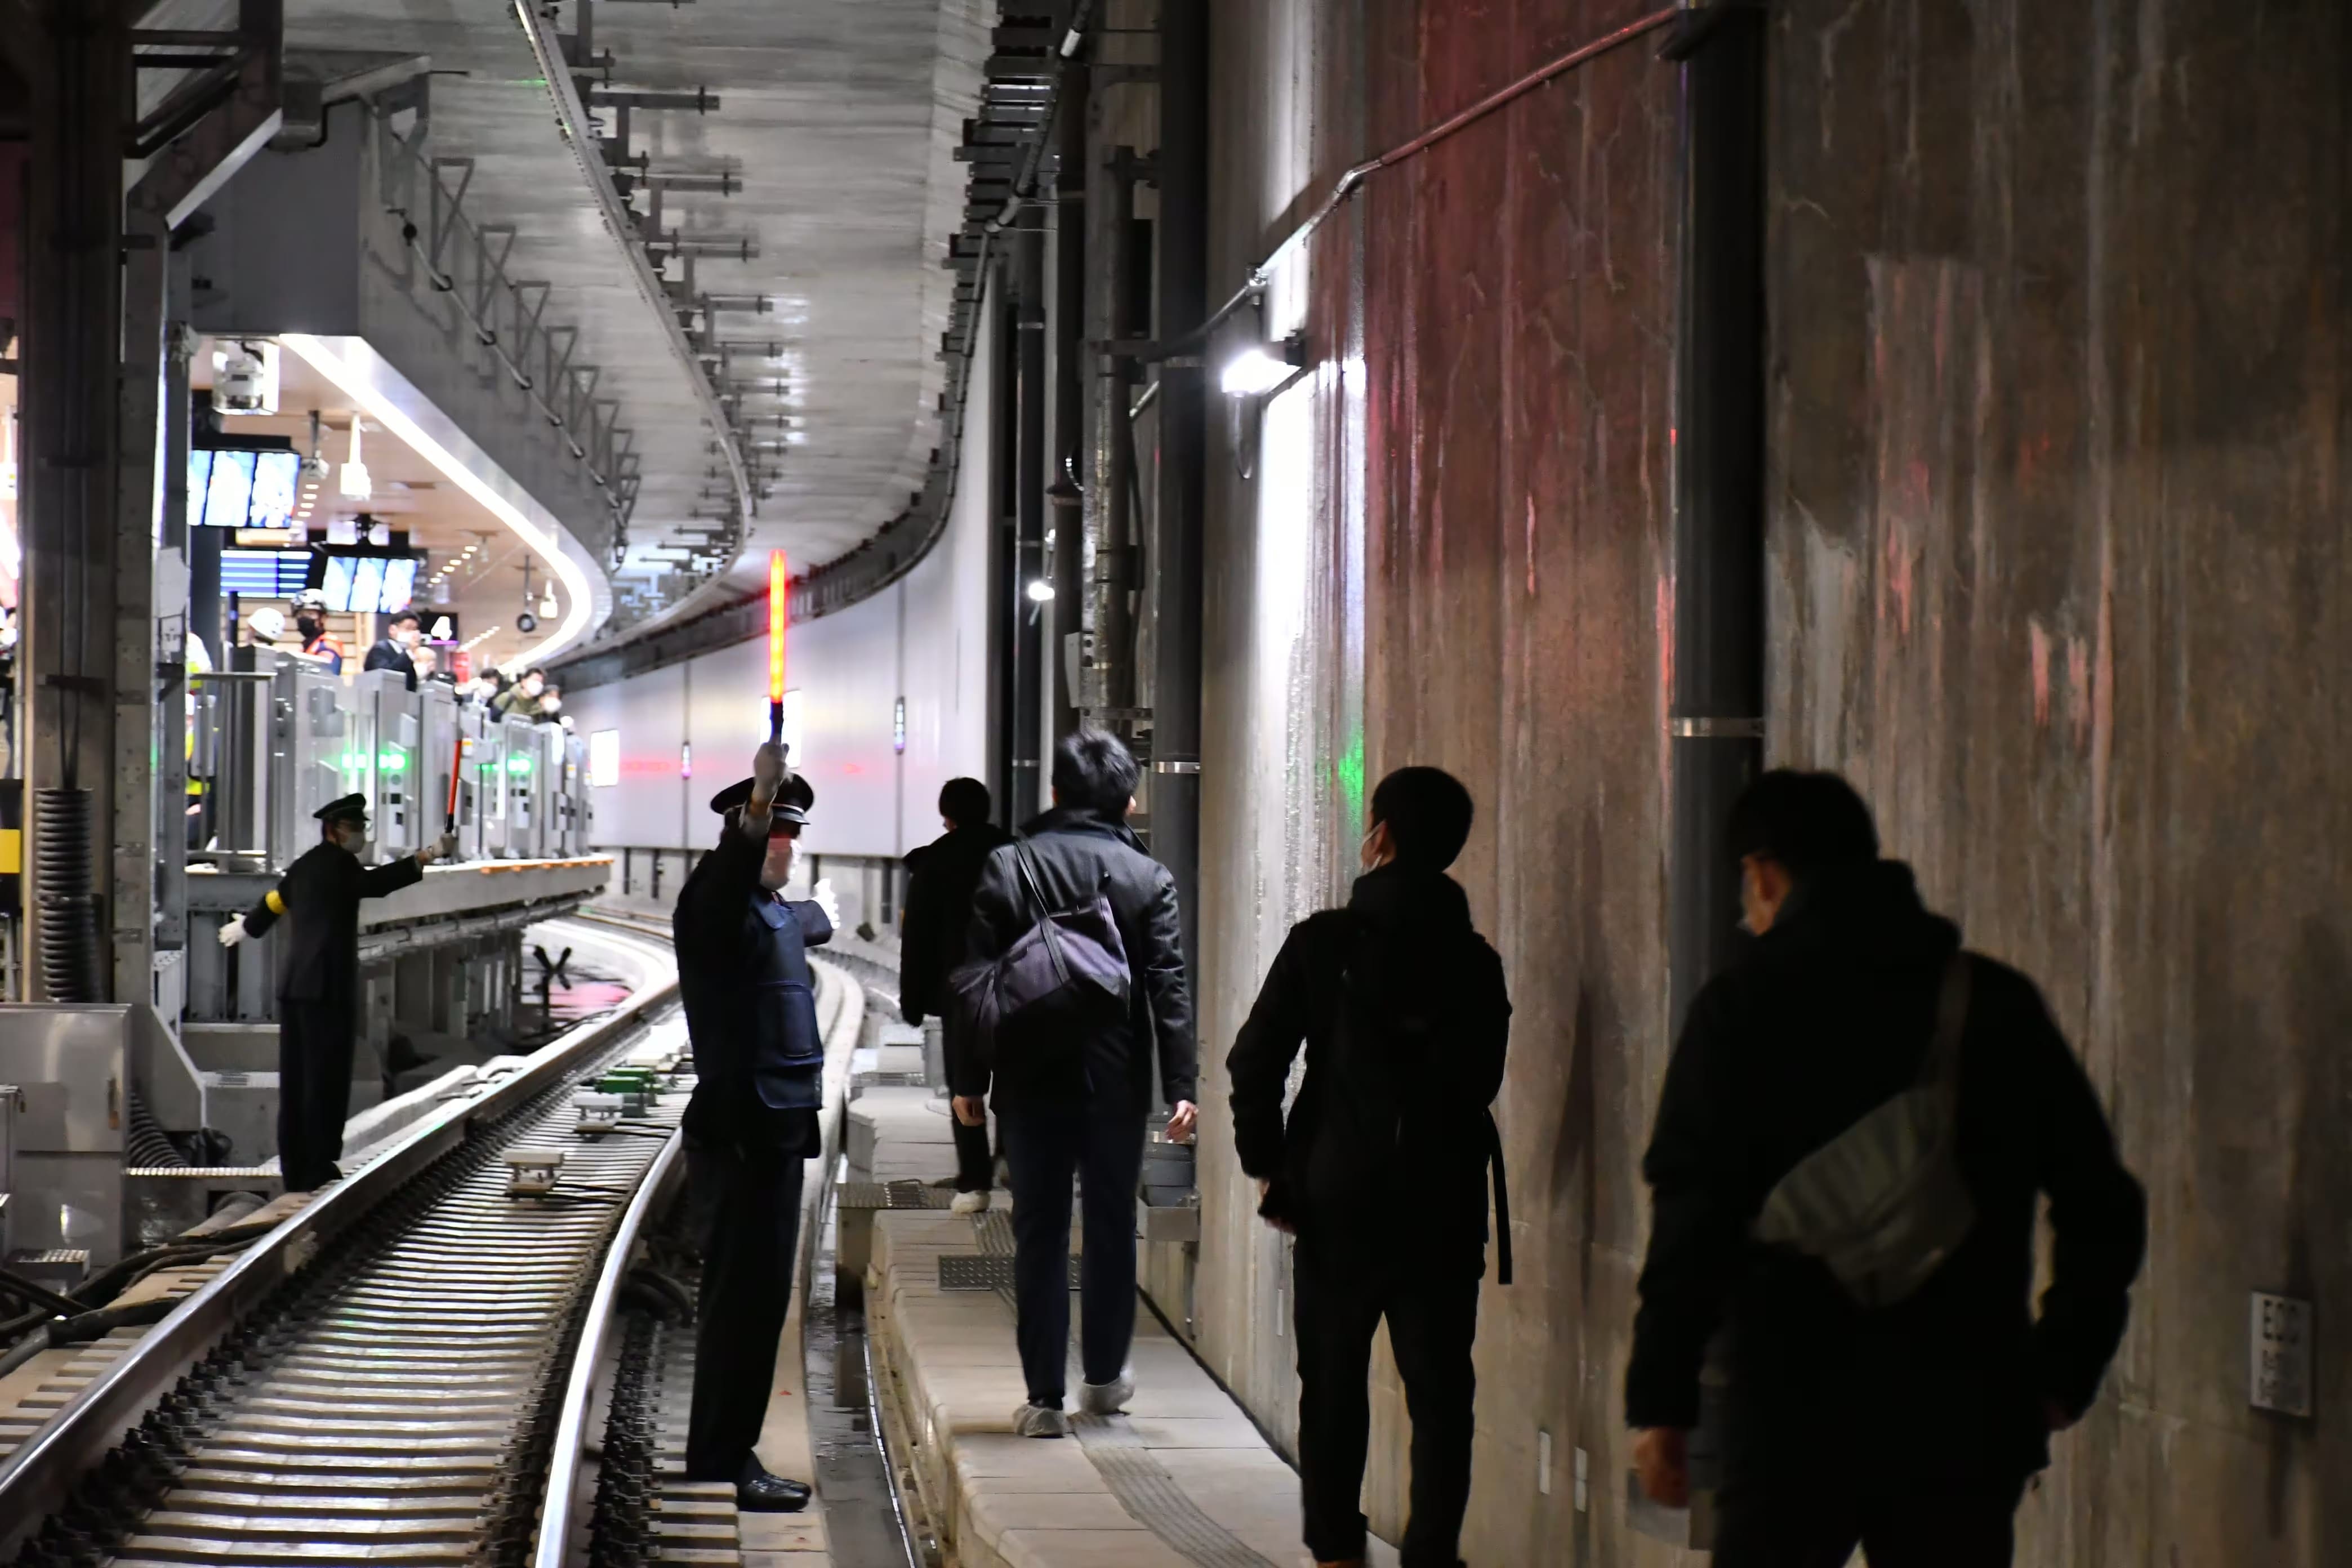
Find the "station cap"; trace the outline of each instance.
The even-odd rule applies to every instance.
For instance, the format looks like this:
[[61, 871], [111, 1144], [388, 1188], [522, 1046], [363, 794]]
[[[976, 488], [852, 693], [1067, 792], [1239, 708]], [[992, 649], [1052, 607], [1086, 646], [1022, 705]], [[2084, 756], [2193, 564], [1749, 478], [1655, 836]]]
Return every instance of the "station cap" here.
[[313, 814], [316, 820], [326, 822], [351, 819], [364, 821], [368, 812], [367, 797], [362, 794], [353, 793], [331, 801]]
[[[777, 828], [789, 825], [795, 827], [807, 825], [814, 794], [805, 778], [796, 773], [786, 776], [772, 806], [771, 836], [775, 836]], [[713, 795], [709, 808], [716, 813], [724, 814], [747, 805], [756, 781], [748, 777]]]

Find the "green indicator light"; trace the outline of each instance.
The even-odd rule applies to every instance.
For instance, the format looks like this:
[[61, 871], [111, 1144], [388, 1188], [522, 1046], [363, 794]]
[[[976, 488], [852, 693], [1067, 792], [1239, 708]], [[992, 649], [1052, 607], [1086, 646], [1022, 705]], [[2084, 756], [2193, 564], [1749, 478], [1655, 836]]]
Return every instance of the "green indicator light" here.
[[379, 765], [386, 771], [394, 773], [404, 772], [406, 762], [405, 753], [395, 749], [379, 753], [376, 760]]
[[531, 760], [521, 755], [509, 759], [508, 767], [510, 773], [518, 775], [527, 773], [531, 770]]

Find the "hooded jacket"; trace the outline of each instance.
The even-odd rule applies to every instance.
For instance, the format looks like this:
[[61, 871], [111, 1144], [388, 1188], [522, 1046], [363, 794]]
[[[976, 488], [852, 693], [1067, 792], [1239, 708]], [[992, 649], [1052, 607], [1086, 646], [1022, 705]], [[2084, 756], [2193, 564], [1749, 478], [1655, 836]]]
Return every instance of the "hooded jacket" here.
[[[1670, 1064], [1643, 1171], [1655, 1204], [1626, 1385], [1627, 1421], [1635, 1427], [1696, 1426], [1701, 1366], [1718, 1327], [1725, 1331], [1727, 1479], [1863, 1470], [1866, 1479], [1968, 1485], [2009, 1483], [2048, 1462], [2046, 1402], [2076, 1415], [2088, 1405], [2120, 1339], [2146, 1235], [2142, 1190], [2121, 1164], [2096, 1095], [2032, 982], [2011, 968], [1976, 956], [1958, 1061], [1955, 1157], [1977, 1209], [1974, 1230], [1915, 1296], [1874, 1311], [1856, 1306], [1819, 1260], [1753, 1242], [1750, 1230], [1767, 1193], [1802, 1158], [1916, 1079], [1930, 1037], [1941, 972], [1961, 941], [1956, 925], [1924, 910], [1908, 867], [1882, 862], [1801, 888], [1743, 960], [1699, 991]], [[2046, 1194], [2056, 1243], [2038, 1319], [2029, 1313], [2037, 1200]]]
[[[1028, 823], [1020, 832], [1051, 910], [1069, 909], [1101, 893], [1108, 895], [1128, 960], [1131, 980], [1128, 1017], [1083, 1041], [1084, 1081], [1060, 1085], [996, 1079], [994, 1106], [999, 1111], [1055, 1102], [1140, 1115], [1150, 1104], [1155, 1044], [1160, 1089], [1170, 1105], [1196, 1099], [1197, 1058], [1176, 890], [1171, 874], [1150, 856], [1124, 820], [1108, 820], [1088, 810], [1057, 808]], [[975, 889], [966, 952], [973, 962], [993, 962], [1033, 925], [1041, 913], [1023, 891], [1011, 845], [992, 851]], [[950, 1065], [954, 1094], [975, 1098], [991, 1093], [992, 1074], [973, 1051]]]
[[991, 853], [1012, 840], [1012, 835], [988, 822], [952, 830], [904, 857], [909, 874], [900, 945], [900, 998], [903, 1016], [910, 1025], [946, 1012], [949, 974], [964, 961], [977, 882]]
[[[1393, 862], [1357, 879], [1347, 910], [1321, 911], [1292, 928], [1228, 1057], [1236, 1151], [1245, 1173], [1273, 1183], [1264, 1211], [1296, 1226], [1303, 1247], [1381, 1247], [1397, 1257], [1477, 1272], [1485, 1268], [1489, 1170], [1498, 1152], [1489, 1108], [1501, 1089], [1511, 1010], [1500, 959], [1473, 927], [1465, 893], [1449, 876]], [[1284, 1093], [1302, 1040], [1307, 1051], [1307, 1075], [1286, 1122]]]

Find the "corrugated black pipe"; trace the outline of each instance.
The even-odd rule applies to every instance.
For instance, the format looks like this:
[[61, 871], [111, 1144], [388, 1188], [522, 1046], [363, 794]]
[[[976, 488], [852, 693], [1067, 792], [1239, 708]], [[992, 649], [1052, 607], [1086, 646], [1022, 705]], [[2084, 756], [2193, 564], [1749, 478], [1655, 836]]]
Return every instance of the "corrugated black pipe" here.
[[[1199, 853], [1202, 572], [1202, 506], [1205, 441], [1205, 376], [1201, 367], [1167, 362], [1159, 365], [1159, 440], [1153, 601], [1155, 608], [1150, 810], [1152, 854], [1171, 869], [1178, 891], [1187, 963], [1198, 963]], [[1209, 11], [1205, 5], [1163, 5], [1160, 26], [1157, 335], [1166, 340], [1194, 331], [1207, 310]]]
[[[1738, 868], [1725, 851], [1728, 807], [1762, 765], [1765, 651], [1762, 590], [1765, 397], [1764, 230], [1764, 16], [1759, 7], [1725, 4], [1683, 14], [1664, 56], [1679, 62], [1680, 267], [1675, 394], [1672, 682], [1668, 743], [1671, 778], [1669, 959], [1672, 1023], [1678, 1032], [1696, 991], [1735, 955], [1740, 943]], [[1694, 1483], [1709, 1486], [1715, 1445], [1710, 1411], [1693, 1447]]]
[[92, 891], [94, 795], [88, 789], [46, 789], [36, 792], [36, 863], [38, 891], [38, 954], [47, 1001], [83, 1004], [103, 1002], [103, 953], [99, 939], [97, 897]]

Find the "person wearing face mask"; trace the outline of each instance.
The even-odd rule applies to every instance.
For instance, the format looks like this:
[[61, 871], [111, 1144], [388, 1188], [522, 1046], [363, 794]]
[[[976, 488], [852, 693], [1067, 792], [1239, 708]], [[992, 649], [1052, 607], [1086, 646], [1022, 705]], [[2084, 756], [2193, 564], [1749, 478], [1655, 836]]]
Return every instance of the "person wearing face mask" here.
[[539, 696], [536, 712], [530, 716], [536, 723], [560, 723], [562, 719], [562, 700], [561, 689], [549, 683], [543, 688]]
[[698, 1081], [684, 1119], [690, 1214], [704, 1258], [698, 1301], [696, 1363], [685, 1458], [688, 1479], [734, 1486], [739, 1509], [793, 1512], [807, 1505], [809, 1486], [769, 1474], [752, 1451], [771, 1402], [777, 1347], [791, 1301], [804, 1162], [819, 1152], [824, 1049], [805, 950], [829, 941], [836, 914], [823, 902], [782, 898], [814, 793], [788, 765], [786, 747], [772, 742], [758, 748], [752, 775], [714, 796], [709, 805], [724, 822], [716, 847], [699, 861], [681, 889], [674, 916], [675, 949]]
[[363, 664], [363, 672], [383, 669], [396, 669], [405, 673], [407, 689], [413, 692], [416, 688], [417, 674], [412, 652], [423, 640], [421, 619], [417, 612], [411, 608], [403, 608], [389, 617], [387, 636], [370, 647]]
[[[1487, 1184], [1492, 1172], [1497, 1283], [1510, 1283], [1509, 1221], [1491, 1105], [1502, 1084], [1511, 1009], [1500, 959], [1474, 928], [1465, 891], [1445, 873], [1468, 838], [1474, 803], [1461, 783], [1434, 767], [1393, 772], [1373, 791], [1358, 879], [1347, 908], [1313, 914], [1291, 931], [1228, 1058], [1235, 1150], [1245, 1174], [1257, 1178], [1266, 1223], [1295, 1237], [1293, 1308], [1300, 1378], [1299, 1439], [1305, 1545], [1324, 1568], [1363, 1568], [1367, 1523], [1359, 1505], [1369, 1440], [1369, 1374], [1374, 1333], [1384, 1317], [1411, 1413], [1411, 1498], [1399, 1560], [1403, 1568], [1454, 1568], [1470, 1489], [1475, 1384], [1472, 1352], [1489, 1237]], [[1307, 1073], [1286, 1122], [1285, 1089], [1303, 1041]]]
[[323, 594], [316, 590], [306, 590], [294, 600], [296, 627], [301, 640], [301, 651], [305, 656], [324, 660], [332, 673], [341, 674], [346, 651], [340, 641], [329, 636], [326, 627], [327, 603]]
[[502, 716], [510, 715], [534, 719], [538, 710], [540, 700], [548, 687], [545, 669], [534, 667], [494, 699], [492, 710]]
[[331, 802], [314, 815], [322, 826], [320, 842], [293, 862], [279, 881], [252, 910], [221, 926], [218, 940], [226, 949], [268, 933], [281, 918], [289, 922], [288, 948], [278, 987], [280, 1087], [278, 1130], [281, 1172], [287, 1191], [312, 1191], [336, 1179], [352, 1073], [352, 1026], [358, 985], [357, 941], [358, 905], [364, 899], [383, 897], [421, 879], [425, 867], [455, 852], [455, 836], [383, 867], [362, 867], [358, 858], [367, 840], [366, 797], [354, 793]]

